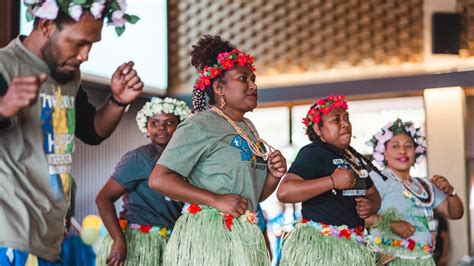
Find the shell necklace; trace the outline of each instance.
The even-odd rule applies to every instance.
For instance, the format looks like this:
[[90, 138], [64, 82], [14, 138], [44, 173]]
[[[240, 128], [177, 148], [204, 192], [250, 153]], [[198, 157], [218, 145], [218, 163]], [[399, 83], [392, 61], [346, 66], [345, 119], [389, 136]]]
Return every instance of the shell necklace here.
[[403, 193], [405, 197], [409, 198], [418, 206], [427, 207], [431, 207], [434, 200], [434, 193], [432, 185], [424, 180], [420, 178], [413, 178], [414, 181], [418, 181], [421, 189], [421, 193], [417, 192], [409, 185], [404, 182], [390, 169], [386, 168], [383, 173], [392, 178], [398, 182], [402, 184], [405, 190]]
[[[266, 161], [268, 158], [269, 154], [275, 150], [275, 148], [267, 143], [266, 141], [260, 138], [258, 134], [248, 122], [245, 118], [243, 121], [254, 136], [256, 140], [255, 142], [252, 141], [245, 131], [240, 128], [234, 121], [219, 109], [215, 106], [211, 106], [210, 109], [218, 114], [227, 120], [238, 134], [247, 141], [252, 152], [256, 155], [263, 158]], [[266, 152], [264, 148], [260, 145], [258, 145], [258, 141], [262, 143], [268, 147], [268, 152]]]

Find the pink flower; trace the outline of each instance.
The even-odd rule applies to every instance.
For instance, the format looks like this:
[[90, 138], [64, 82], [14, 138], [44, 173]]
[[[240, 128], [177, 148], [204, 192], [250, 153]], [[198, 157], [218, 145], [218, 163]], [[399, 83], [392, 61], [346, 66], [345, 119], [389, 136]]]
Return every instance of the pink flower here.
[[374, 152], [373, 155], [374, 160], [382, 166], [383, 166], [384, 157], [383, 154], [382, 154], [378, 152]]
[[385, 147], [384, 143], [383, 143], [379, 141], [377, 145], [374, 150], [376, 152], [381, 153], [381, 154], [385, 152]]
[[126, 13], [122, 10], [117, 10], [113, 12], [111, 18], [113, 22], [117, 21], [122, 20], [125, 14]]
[[83, 6], [77, 5], [73, 5], [68, 8], [69, 17], [70, 15], [75, 21], [79, 21], [83, 12], [82, 7]]
[[391, 131], [387, 131], [377, 140], [380, 142], [384, 144], [388, 141], [393, 138], [393, 133]]
[[416, 148], [415, 152], [418, 153], [424, 153], [425, 152], [425, 148], [422, 146], [418, 145]]
[[91, 5], [90, 10], [91, 14], [93, 15], [95, 19], [101, 19], [102, 17], [102, 13], [105, 7], [105, 0], [102, 0], [95, 2]]
[[46, 0], [41, 6], [33, 11], [34, 16], [45, 19], [53, 20], [57, 17], [59, 10], [59, 8], [55, 0]]
[[127, 8], [127, 5], [126, 0], [118, 0], [116, 1], [122, 11], [125, 12]]

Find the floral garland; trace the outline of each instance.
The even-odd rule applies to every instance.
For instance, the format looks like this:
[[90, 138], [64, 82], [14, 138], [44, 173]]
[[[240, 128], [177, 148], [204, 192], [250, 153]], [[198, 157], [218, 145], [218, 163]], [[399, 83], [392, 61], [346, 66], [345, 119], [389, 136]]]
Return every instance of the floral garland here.
[[411, 238], [407, 239], [392, 239], [386, 238], [379, 236], [374, 236], [372, 242], [377, 245], [382, 245], [394, 247], [400, 247], [405, 248], [411, 251], [412, 251], [417, 247], [424, 251], [423, 252], [427, 253], [431, 253], [433, 249], [431, 245], [418, 243], [412, 239]]
[[[211, 208], [198, 205], [199, 204], [192, 204], [186, 203], [184, 207], [182, 212], [185, 213], [192, 214], [190, 215], [195, 215], [205, 209], [211, 209]], [[242, 221], [248, 222], [249, 224], [253, 224], [257, 223], [257, 217], [255, 212], [246, 211], [246, 213], [238, 218], [236, 218]], [[231, 231], [233, 224], [234, 219], [237, 219], [233, 216], [228, 214], [220, 213], [223, 217], [224, 223], [228, 231]]]
[[303, 118], [302, 122], [305, 126], [305, 132], [308, 127], [313, 126], [321, 121], [321, 116], [329, 113], [332, 109], [337, 108], [341, 108], [347, 111], [348, 107], [347, 101], [345, 96], [328, 96], [325, 98], [321, 98], [316, 101], [311, 107], [308, 112], [305, 118]]
[[384, 160], [385, 144], [395, 136], [401, 134], [405, 134], [409, 136], [413, 139], [415, 146], [415, 153], [416, 163], [419, 163], [423, 160], [426, 153], [426, 140], [424, 132], [421, 128], [416, 128], [412, 122], [404, 122], [398, 118], [393, 122], [391, 122], [386, 125], [369, 140], [369, 141], [365, 143], [373, 148], [373, 158], [380, 166], [384, 166]]
[[61, 12], [68, 15], [76, 21], [79, 21], [84, 11], [87, 10], [97, 19], [107, 18], [107, 24], [115, 27], [116, 34], [119, 36], [125, 31], [125, 23], [128, 22], [134, 24], [140, 19], [138, 16], [126, 14], [127, 5], [126, 0], [22, 0], [27, 7], [26, 15], [27, 21], [31, 21], [35, 17], [52, 20], [56, 19], [60, 11]]
[[131, 224], [130, 225], [126, 219], [121, 218], [120, 220], [119, 218], [119, 224], [122, 231], [125, 231], [127, 227], [131, 228], [132, 229], [138, 230], [142, 233], [147, 234], [157, 234], [162, 237], [166, 238], [171, 235], [172, 230], [168, 229], [165, 227], [154, 226], [150, 225]]
[[143, 133], [147, 134], [147, 124], [148, 118], [153, 116], [157, 114], [164, 113], [173, 114], [180, 118], [179, 119], [181, 122], [191, 114], [191, 110], [184, 101], [180, 101], [173, 98], [168, 98], [162, 99], [157, 97], [153, 97], [150, 101], [146, 102], [142, 108], [137, 114], [136, 119], [139, 130]]
[[301, 222], [302, 225], [309, 225], [315, 227], [323, 235], [327, 236], [331, 236], [339, 238], [344, 238], [348, 240], [353, 240], [360, 244], [365, 244], [368, 238], [367, 231], [361, 227], [354, 228], [354, 229], [350, 228], [346, 225], [337, 226], [329, 225], [322, 223], [316, 222], [306, 218], [303, 218]]
[[233, 68], [236, 63], [240, 66], [247, 65], [253, 71], [255, 71], [255, 68], [253, 64], [253, 56], [244, 54], [240, 50], [234, 48], [232, 51], [219, 53], [217, 58], [218, 62], [212, 66], [206, 66], [199, 72], [199, 76], [195, 83], [194, 88], [198, 90], [205, 91], [206, 87], [211, 84], [211, 80], [220, 75], [225, 71]]

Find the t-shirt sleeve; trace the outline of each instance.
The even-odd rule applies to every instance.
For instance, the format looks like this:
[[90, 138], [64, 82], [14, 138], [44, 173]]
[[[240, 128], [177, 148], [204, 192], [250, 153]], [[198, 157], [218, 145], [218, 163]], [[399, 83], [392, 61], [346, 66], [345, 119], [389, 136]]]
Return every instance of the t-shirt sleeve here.
[[150, 167], [146, 166], [147, 159], [141, 154], [137, 150], [126, 153], [120, 161], [116, 166], [112, 175], [112, 178], [120, 184], [127, 190], [130, 191], [134, 189], [138, 184], [149, 177], [150, 173]]
[[76, 98], [75, 106], [76, 110], [76, 125], [75, 136], [85, 143], [91, 145], [97, 145], [101, 143], [104, 139], [98, 135], [95, 129], [94, 123], [94, 119], [96, 112], [95, 107], [89, 102], [87, 94], [81, 85], [77, 93]]
[[443, 201], [447, 199], [447, 195], [442, 191], [435, 186], [434, 184], [429, 181], [427, 182], [430, 182], [432, 187], [433, 187], [434, 196], [434, 200], [432, 206], [433, 210], [434, 209], [440, 205]]
[[177, 173], [188, 178], [194, 167], [199, 161], [201, 158], [206, 157], [209, 151], [211, 143], [209, 141], [206, 132], [199, 126], [195, 120], [191, 119], [187, 119], [178, 126], [166, 148], [159, 159], [157, 163], [164, 166]]
[[288, 172], [295, 174], [301, 177], [306, 180], [313, 179], [321, 176], [321, 172], [318, 166], [321, 162], [318, 155], [317, 150], [308, 146], [304, 146], [298, 153], [293, 163], [292, 163]]
[[[372, 170], [369, 174], [369, 177], [367, 181], [367, 187], [370, 188], [374, 184], [381, 198], [382, 200], [385, 194], [386, 195], [388, 186], [390, 181], [387, 179], [385, 182], [383, 179], [377, 172], [373, 171]], [[370, 187], [369, 184], [372, 184]]]

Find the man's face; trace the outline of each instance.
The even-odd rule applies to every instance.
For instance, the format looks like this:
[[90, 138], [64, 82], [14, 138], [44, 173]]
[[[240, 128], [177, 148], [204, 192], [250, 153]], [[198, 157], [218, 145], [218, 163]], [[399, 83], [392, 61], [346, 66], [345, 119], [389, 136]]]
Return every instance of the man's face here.
[[51, 74], [54, 79], [60, 83], [66, 83], [72, 80], [78, 72], [81, 64], [87, 60], [93, 43], [100, 41], [103, 22], [102, 20], [96, 20], [89, 12], [85, 12], [78, 22], [70, 24], [63, 24], [60, 30], [57, 26], [51, 34], [41, 50], [43, 58], [51, 69]]

